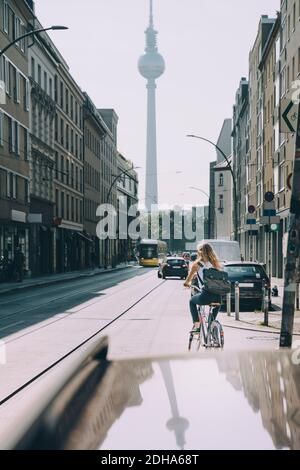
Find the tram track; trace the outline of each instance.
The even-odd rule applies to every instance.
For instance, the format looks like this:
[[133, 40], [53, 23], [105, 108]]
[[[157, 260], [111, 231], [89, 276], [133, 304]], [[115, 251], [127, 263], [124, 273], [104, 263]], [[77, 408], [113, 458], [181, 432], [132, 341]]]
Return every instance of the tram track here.
[[7, 396], [0, 400], [0, 406], [4, 405], [21, 392], [27, 388], [54, 368], [80, 349], [94, 339], [106, 329], [125, 315], [155, 291], [159, 289], [167, 281], [162, 281], [147, 292], [132, 304], [105, 325], [103, 326], [83, 341], [44, 369], [10, 393]]
[[[79, 290], [74, 291], [51, 299], [40, 303], [38, 305], [29, 307], [26, 309], [22, 308], [16, 311], [9, 314], [4, 315], [0, 315], [0, 323], [4, 320], [10, 319], [15, 316], [28, 313], [32, 313], [33, 311], [41, 309], [56, 302], [65, 300], [85, 294], [92, 291], [93, 289], [90, 284]], [[136, 284], [142, 283], [147, 277], [151, 277], [149, 272], [149, 276], [143, 276], [137, 279]], [[111, 297], [115, 293], [109, 293], [105, 295], [105, 299]], [[4, 305], [9, 305], [9, 302], [1, 303], [0, 301], [0, 308], [3, 308]], [[110, 287], [106, 287], [104, 281], [104, 286], [102, 285], [99, 290], [104, 290]], [[110, 278], [105, 280], [107, 284], [113, 279], [115, 280], [115, 278]], [[120, 292], [124, 291], [127, 287], [123, 287], [118, 291]], [[99, 302], [99, 298], [97, 300], [89, 305], [92, 305], [94, 303]], [[33, 299], [39, 297], [39, 295], [35, 295]], [[63, 317], [65, 318], [71, 314], [67, 314]], [[131, 278], [126, 277], [125, 281], [126, 280]], [[29, 297], [31, 301], [32, 297]], [[113, 284], [111, 287], [114, 287]]]

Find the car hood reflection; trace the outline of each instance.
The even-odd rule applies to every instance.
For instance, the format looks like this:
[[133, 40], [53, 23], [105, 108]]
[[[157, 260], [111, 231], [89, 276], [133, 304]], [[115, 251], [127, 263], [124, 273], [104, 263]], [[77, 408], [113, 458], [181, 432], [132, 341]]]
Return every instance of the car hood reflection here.
[[117, 361], [110, 364], [101, 380], [94, 388], [65, 442], [64, 448], [69, 449], [135, 450], [194, 449], [300, 449], [300, 410], [299, 406], [300, 380], [300, 366], [293, 366], [289, 352], [270, 352], [205, 354], [192, 358], [150, 361], [145, 360]]

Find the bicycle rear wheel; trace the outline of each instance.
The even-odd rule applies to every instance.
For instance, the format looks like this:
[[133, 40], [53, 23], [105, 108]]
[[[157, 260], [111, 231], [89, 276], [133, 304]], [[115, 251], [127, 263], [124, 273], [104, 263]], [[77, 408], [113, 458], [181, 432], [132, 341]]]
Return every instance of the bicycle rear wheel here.
[[211, 327], [211, 331], [212, 341], [213, 347], [218, 348], [223, 348], [224, 346], [224, 332], [222, 327], [220, 323], [216, 320], [212, 322]]

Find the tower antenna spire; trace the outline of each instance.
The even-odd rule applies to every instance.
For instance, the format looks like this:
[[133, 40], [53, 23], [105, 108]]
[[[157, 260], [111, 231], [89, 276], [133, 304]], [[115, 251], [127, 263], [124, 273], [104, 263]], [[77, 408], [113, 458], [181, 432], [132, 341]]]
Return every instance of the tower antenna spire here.
[[150, 0], [150, 26], [153, 27], [153, 0]]

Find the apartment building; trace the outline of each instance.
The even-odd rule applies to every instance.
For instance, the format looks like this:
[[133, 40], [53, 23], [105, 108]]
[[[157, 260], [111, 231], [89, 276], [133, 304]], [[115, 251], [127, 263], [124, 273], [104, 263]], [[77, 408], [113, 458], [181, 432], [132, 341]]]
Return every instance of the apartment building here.
[[[29, 270], [29, 227], [28, 220], [30, 196], [29, 182], [30, 178], [29, 165], [30, 154], [29, 117], [30, 102], [28, 72], [28, 41], [24, 39], [17, 42], [0, 56], [0, 85], [2, 89], [0, 107], [0, 255], [6, 254], [12, 260], [17, 247], [21, 247], [26, 259], [26, 269]], [[0, 2], [0, 50], [26, 32], [34, 18], [33, 2], [8, 0]]]
[[233, 128], [232, 132], [233, 154], [233, 168], [235, 176], [237, 188], [237, 200], [238, 238], [244, 259], [253, 260], [253, 242], [256, 240], [257, 232], [255, 228], [247, 225], [248, 213], [248, 200], [246, 187], [247, 185], [247, 163], [249, 159], [249, 82], [244, 76], [240, 81], [239, 87], [236, 93], [235, 103], [233, 109]]
[[[54, 136], [54, 124], [56, 112], [56, 104], [54, 98], [54, 79], [59, 59], [49, 45], [47, 33], [41, 33], [32, 39], [32, 44], [29, 50], [29, 74], [31, 94], [30, 125], [31, 148], [30, 169], [30, 212], [28, 218], [30, 225], [30, 270], [32, 276], [51, 274], [55, 268], [54, 255], [55, 243], [53, 223], [55, 202], [54, 195], [55, 159]], [[34, 24], [35, 29], [42, 28], [41, 24], [35, 19]]]
[[104, 121], [101, 115], [87, 93], [84, 93], [85, 100], [83, 109], [84, 129], [84, 233], [89, 243], [86, 244], [85, 265], [87, 267], [104, 265], [103, 253], [104, 249], [103, 241], [99, 240], [96, 234], [96, 229], [98, 218], [96, 214], [98, 206], [104, 203], [106, 195], [104, 188], [106, 183], [103, 172], [107, 170], [105, 163], [107, 156], [105, 152], [109, 148], [104, 144], [108, 136], [113, 137], [110, 130]]
[[[117, 157], [118, 171], [118, 175], [121, 175], [117, 183], [117, 193], [118, 201], [120, 201], [119, 212], [118, 211], [119, 218], [122, 217], [123, 224], [121, 228], [124, 233], [121, 237], [119, 232], [118, 247], [118, 262], [124, 262], [129, 261], [133, 255], [136, 244], [135, 241], [130, 239], [128, 235], [128, 229], [131, 222], [135, 217], [128, 215], [128, 210], [129, 208], [138, 204], [138, 174], [133, 168], [133, 163], [127, 159], [118, 151]], [[127, 236], [125, 239], [125, 232], [127, 232]]]
[[[101, 151], [101, 172], [102, 176], [101, 195], [101, 200], [105, 203], [112, 204], [117, 209], [118, 205], [117, 196], [117, 186], [114, 181], [116, 176], [118, 175], [117, 156], [117, 134], [118, 116], [113, 109], [97, 109], [109, 130], [110, 131], [102, 142]], [[107, 259], [109, 265], [115, 265], [117, 261], [118, 243], [116, 239], [114, 240], [109, 240], [107, 245], [108, 251], [106, 261], [105, 258], [105, 244], [103, 240], [100, 247], [101, 251], [101, 265], [104, 266]]]
[[[251, 205], [257, 208], [253, 216], [258, 222], [262, 214], [262, 208], [264, 200], [264, 187], [263, 180], [265, 159], [264, 152], [264, 144], [263, 121], [264, 115], [263, 84], [262, 75], [259, 67], [265, 47], [272, 29], [277, 20], [263, 15], [260, 20], [258, 31], [254, 44], [249, 56], [249, 151], [246, 172], [246, 183], [247, 198], [246, 196], [247, 207]], [[258, 229], [257, 236], [253, 245], [253, 258], [264, 263], [267, 244], [264, 226], [259, 225]]]
[[83, 111], [84, 95], [80, 88], [71, 75], [68, 66], [62, 59], [58, 64], [54, 80], [54, 99], [56, 103], [56, 111], [54, 127], [55, 145], [55, 166], [56, 170], [54, 179], [55, 201], [55, 222], [56, 228], [55, 233], [56, 241], [55, 246], [56, 272], [62, 272], [80, 269], [85, 265], [85, 244], [89, 242], [83, 234], [83, 203], [84, 199], [83, 176], [84, 167], [83, 150]]

